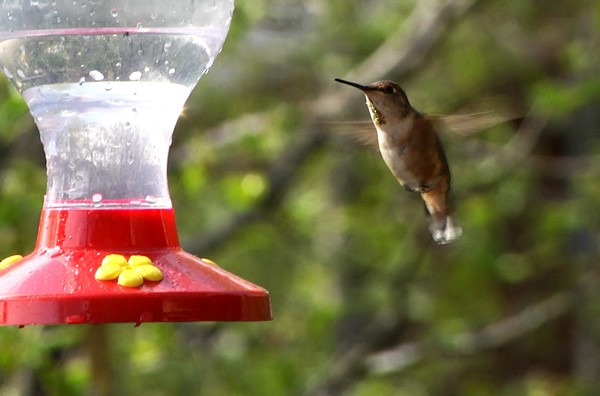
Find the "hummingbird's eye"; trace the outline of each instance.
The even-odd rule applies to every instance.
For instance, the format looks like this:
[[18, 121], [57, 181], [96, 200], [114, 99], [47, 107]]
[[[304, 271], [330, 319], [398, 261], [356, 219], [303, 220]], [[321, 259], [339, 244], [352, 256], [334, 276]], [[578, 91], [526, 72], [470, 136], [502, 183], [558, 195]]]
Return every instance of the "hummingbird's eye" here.
[[395, 93], [395, 88], [392, 86], [387, 86], [384, 88], [384, 92], [387, 94], [391, 94]]

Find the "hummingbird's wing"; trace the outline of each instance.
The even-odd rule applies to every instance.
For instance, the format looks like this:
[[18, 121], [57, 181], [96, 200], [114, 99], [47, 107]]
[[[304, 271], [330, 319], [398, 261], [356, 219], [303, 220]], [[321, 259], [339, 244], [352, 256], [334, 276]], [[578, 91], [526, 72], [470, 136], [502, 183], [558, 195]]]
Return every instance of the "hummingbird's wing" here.
[[478, 97], [476, 101], [467, 103], [448, 115], [427, 115], [436, 123], [436, 127], [440, 130], [465, 136], [469, 136], [481, 132], [498, 125], [523, 117], [524, 115], [522, 111], [515, 108], [512, 102], [508, 102], [500, 96], [486, 96], [482, 97]]
[[436, 127], [440, 130], [450, 131], [457, 134], [465, 136], [472, 135], [501, 124], [518, 118], [518, 116], [513, 114], [504, 114], [493, 111], [464, 114], [442, 115], [433, 114], [428, 116], [436, 125]]
[[329, 122], [328, 124], [333, 132], [356, 143], [370, 147], [374, 149], [378, 149], [377, 133], [372, 121], [359, 121], [337, 122]]

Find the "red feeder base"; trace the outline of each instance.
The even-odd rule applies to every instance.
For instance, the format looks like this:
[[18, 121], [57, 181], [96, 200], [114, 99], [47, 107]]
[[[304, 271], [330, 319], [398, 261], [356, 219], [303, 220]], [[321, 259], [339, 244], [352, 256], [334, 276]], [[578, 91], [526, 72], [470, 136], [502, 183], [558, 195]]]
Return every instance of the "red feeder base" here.
[[[0, 270], [0, 325], [56, 324], [131, 322], [138, 324], [146, 322], [223, 321], [260, 321], [272, 319], [268, 292], [220, 268], [209, 261], [198, 258], [182, 251], [179, 244], [173, 209], [46, 209], [42, 211], [37, 243], [34, 252], [5, 269]], [[98, 281], [94, 274], [107, 254], [147, 255], [163, 273], [163, 280], [156, 282], [145, 281], [142, 286], [133, 288], [120, 286], [116, 281]]]

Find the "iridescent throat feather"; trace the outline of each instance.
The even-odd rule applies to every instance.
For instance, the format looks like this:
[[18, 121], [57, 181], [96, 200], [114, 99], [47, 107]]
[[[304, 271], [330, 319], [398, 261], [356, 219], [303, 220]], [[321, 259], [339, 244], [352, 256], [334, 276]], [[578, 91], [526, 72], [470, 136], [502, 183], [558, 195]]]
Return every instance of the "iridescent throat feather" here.
[[371, 114], [374, 123], [378, 126], [385, 124], [385, 119], [378, 109], [375, 106], [369, 98], [367, 98], [367, 105]]

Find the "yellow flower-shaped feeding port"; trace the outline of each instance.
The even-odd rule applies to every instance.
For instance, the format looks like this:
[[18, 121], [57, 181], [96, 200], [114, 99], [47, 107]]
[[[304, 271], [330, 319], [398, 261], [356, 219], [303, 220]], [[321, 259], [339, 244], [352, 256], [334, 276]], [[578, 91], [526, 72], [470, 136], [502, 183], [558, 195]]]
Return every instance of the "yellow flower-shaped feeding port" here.
[[140, 255], [134, 255], [130, 256], [128, 261], [123, 255], [115, 254], [109, 254], [103, 258], [102, 262], [95, 274], [95, 279], [103, 281], [108, 281], [116, 279], [118, 284], [125, 287], [138, 287], [144, 284], [144, 280], [148, 281], [157, 282], [163, 280], [163, 275], [159, 268], [153, 265], [152, 261], [148, 257]]
[[0, 269], [4, 269], [15, 263], [23, 258], [23, 256], [19, 255], [13, 255], [8, 257], [7, 257], [0, 261]]
[[213, 260], [206, 258], [202, 258], [202, 262], [203, 261], [206, 263], [215, 267], [219, 267], [218, 264], [216, 264]]

